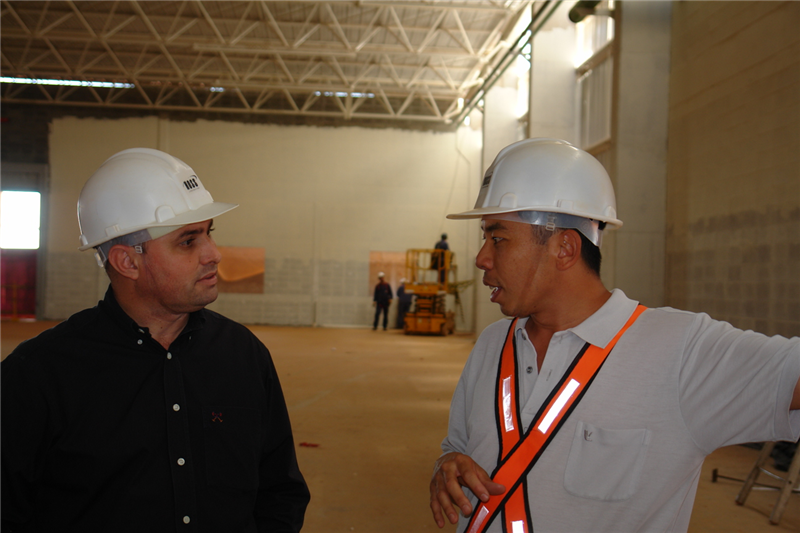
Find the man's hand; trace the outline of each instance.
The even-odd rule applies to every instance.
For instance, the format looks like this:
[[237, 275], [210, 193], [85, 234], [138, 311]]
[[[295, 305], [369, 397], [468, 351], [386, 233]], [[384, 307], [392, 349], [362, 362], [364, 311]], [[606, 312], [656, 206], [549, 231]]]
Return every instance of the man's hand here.
[[445, 524], [444, 514], [453, 525], [458, 521], [458, 513], [453, 505], [457, 506], [465, 516], [470, 516], [473, 511], [469, 501], [461, 487], [466, 486], [483, 502], [488, 501], [490, 496], [503, 494], [506, 489], [503, 485], [493, 482], [485, 470], [472, 460], [469, 456], [456, 452], [452, 452], [442, 456], [437, 460], [430, 485], [431, 499], [430, 504], [434, 520], [441, 529]]

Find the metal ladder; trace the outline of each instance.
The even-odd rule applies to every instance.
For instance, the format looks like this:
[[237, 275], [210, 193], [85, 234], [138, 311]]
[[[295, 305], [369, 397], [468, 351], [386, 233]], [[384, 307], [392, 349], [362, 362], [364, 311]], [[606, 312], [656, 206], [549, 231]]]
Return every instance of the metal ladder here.
[[743, 505], [761, 473], [765, 474], [779, 481], [779, 486], [775, 488], [780, 492], [778, 499], [769, 518], [770, 523], [777, 525], [780, 521], [783, 513], [793, 492], [800, 492], [800, 448], [795, 454], [785, 477], [775, 474], [764, 467], [775, 445], [775, 442], [766, 442], [763, 447], [757, 459], [736, 499], [737, 505]]

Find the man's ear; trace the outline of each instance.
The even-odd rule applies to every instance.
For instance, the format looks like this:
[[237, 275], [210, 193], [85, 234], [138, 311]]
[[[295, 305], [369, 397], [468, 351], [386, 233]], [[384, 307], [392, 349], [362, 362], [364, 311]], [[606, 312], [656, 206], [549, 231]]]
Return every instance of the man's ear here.
[[582, 241], [576, 230], [572, 229], [568, 229], [555, 236], [558, 248], [557, 257], [557, 265], [560, 270], [566, 270], [570, 268], [580, 261], [581, 257], [581, 253]]
[[111, 267], [117, 272], [124, 277], [134, 280], [138, 279], [140, 272], [138, 259], [134, 248], [129, 246], [119, 244], [113, 246], [108, 253], [108, 261]]

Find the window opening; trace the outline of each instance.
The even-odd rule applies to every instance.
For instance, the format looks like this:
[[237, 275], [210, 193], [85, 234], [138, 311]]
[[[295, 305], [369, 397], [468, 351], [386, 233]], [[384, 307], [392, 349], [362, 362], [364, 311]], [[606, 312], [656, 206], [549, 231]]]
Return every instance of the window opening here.
[[0, 249], [38, 249], [40, 241], [40, 214], [41, 196], [39, 192], [23, 191], [1, 191], [0, 196]]

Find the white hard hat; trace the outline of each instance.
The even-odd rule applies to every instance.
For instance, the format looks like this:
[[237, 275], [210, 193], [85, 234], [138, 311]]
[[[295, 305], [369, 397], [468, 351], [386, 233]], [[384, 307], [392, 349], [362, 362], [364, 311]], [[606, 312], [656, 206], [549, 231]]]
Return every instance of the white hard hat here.
[[381, 278], [385, 277], [385, 273], [381, 271], [381, 272], [378, 273], [378, 277]]
[[81, 251], [96, 247], [115, 238], [152, 228], [170, 229], [211, 219], [235, 208], [237, 204], [215, 202], [193, 170], [181, 160], [161, 151], [145, 148], [132, 148], [118, 153], [107, 159], [85, 184], [80, 195], [77, 208], [80, 231]]
[[[447, 215], [448, 219], [478, 218], [489, 215], [531, 211], [570, 215], [607, 224], [613, 228], [620, 228], [623, 224], [617, 217], [614, 190], [606, 170], [593, 156], [565, 141], [553, 139], [528, 139], [510, 145], [501, 150], [486, 172], [474, 209], [460, 213]], [[556, 227], [565, 227], [557, 222]]]

